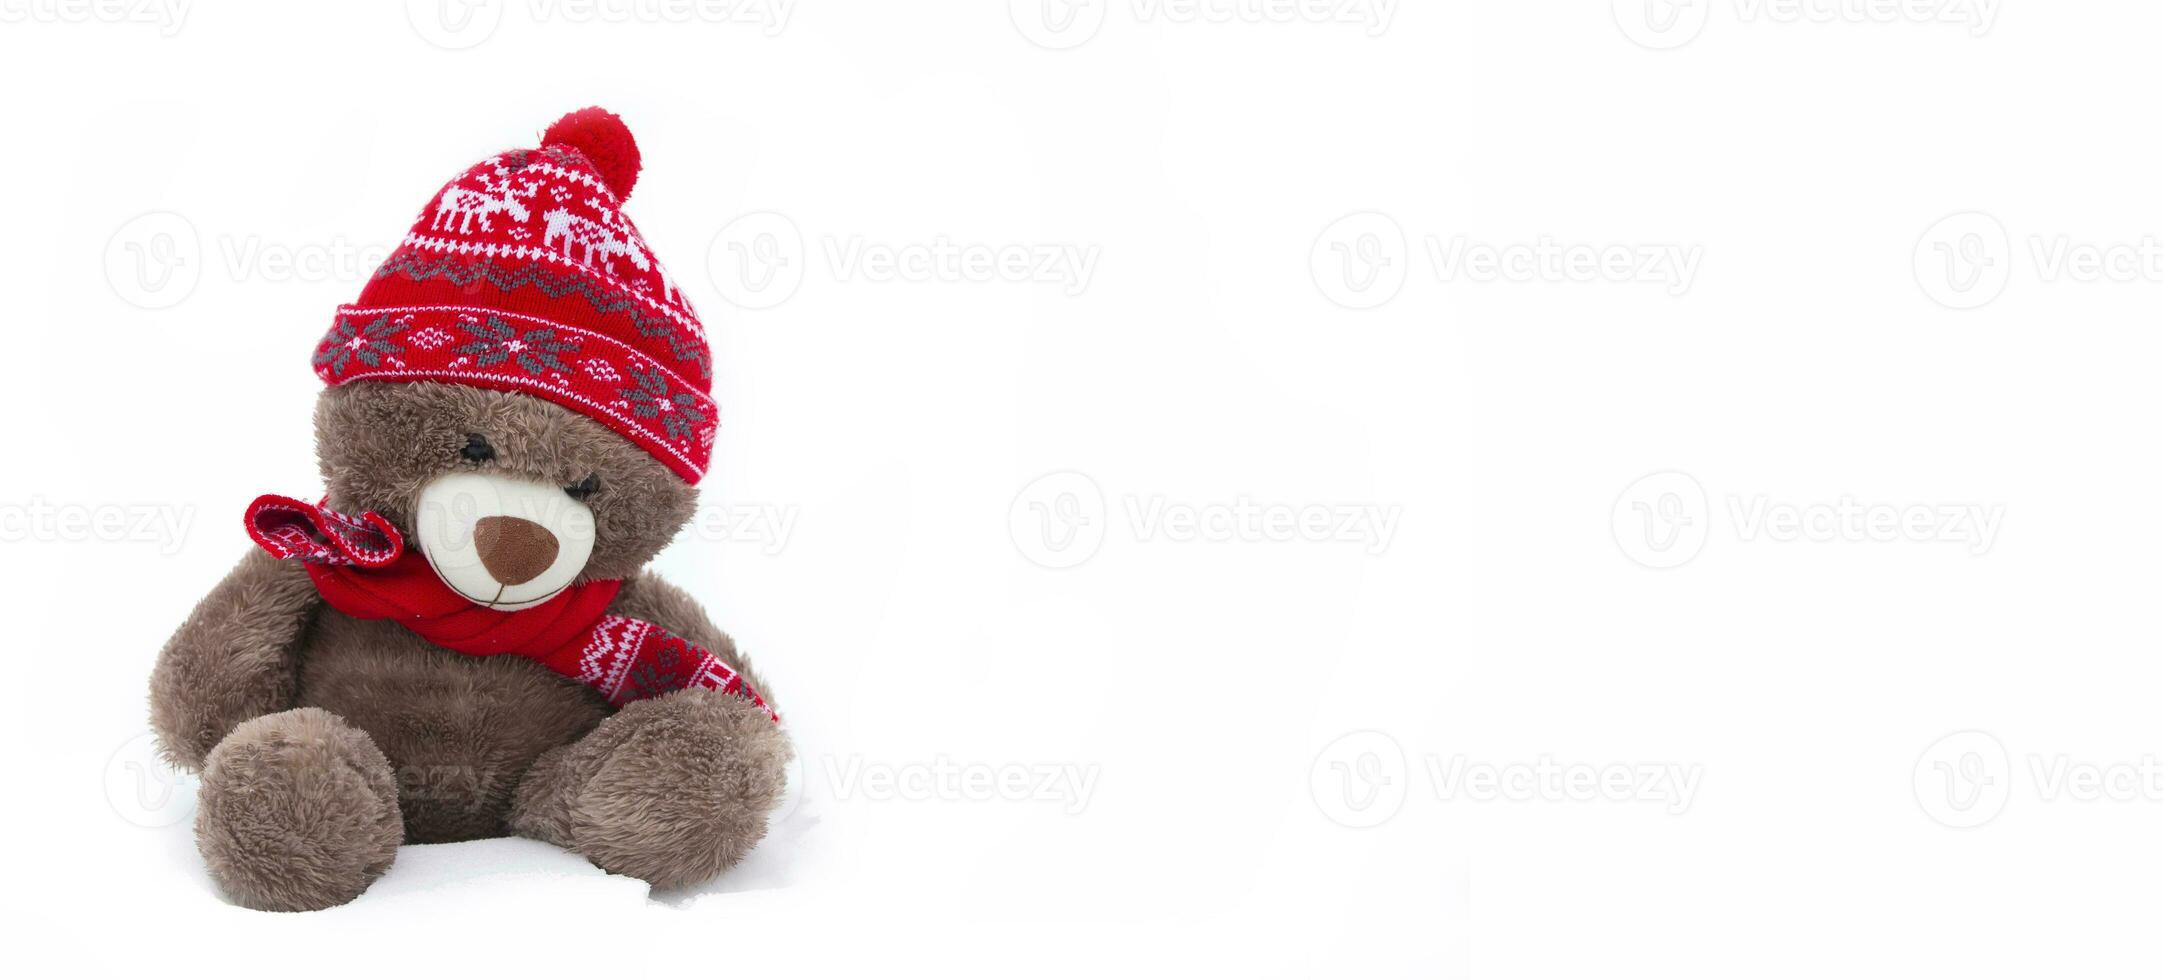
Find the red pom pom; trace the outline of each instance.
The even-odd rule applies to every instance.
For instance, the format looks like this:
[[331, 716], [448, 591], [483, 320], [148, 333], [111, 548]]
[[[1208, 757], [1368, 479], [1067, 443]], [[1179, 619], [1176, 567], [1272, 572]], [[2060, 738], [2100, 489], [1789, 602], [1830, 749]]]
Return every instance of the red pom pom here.
[[570, 112], [550, 126], [542, 136], [543, 145], [565, 145], [582, 153], [598, 172], [605, 184], [622, 200], [629, 196], [640, 172], [640, 154], [631, 133], [625, 123], [615, 114], [599, 107], [591, 107]]

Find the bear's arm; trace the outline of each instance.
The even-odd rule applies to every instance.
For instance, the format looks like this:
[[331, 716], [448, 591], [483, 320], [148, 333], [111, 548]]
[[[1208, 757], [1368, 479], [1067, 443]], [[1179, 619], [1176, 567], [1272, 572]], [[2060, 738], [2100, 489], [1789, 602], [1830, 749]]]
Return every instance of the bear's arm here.
[[772, 692], [756, 674], [729, 636], [714, 625], [698, 602], [686, 592], [649, 571], [643, 571], [624, 580], [622, 587], [609, 612], [650, 622], [708, 651], [743, 676], [744, 680], [770, 705], [777, 705]]
[[197, 771], [212, 748], [239, 722], [291, 707], [296, 694], [298, 649], [321, 601], [301, 562], [277, 560], [265, 552], [253, 550], [200, 602], [163, 648], [151, 680], [151, 720], [165, 756], [178, 766]]

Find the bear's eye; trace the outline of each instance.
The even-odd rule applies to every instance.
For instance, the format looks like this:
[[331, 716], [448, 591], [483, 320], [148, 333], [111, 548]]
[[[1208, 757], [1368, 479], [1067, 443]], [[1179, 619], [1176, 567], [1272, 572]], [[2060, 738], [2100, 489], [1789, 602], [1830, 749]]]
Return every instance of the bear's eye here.
[[599, 490], [600, 482], [597, 474], [590, 474], [578, 483], [564, 487], [566, 494], [575, 500], [583, 501]]
[[477, 433], [466, 433], [466, 445], [461, 450], [461, 454], [466, 460], [477, 463], [489, 461], [494, 458], [495, 452], [492, 446], [484, 435]]

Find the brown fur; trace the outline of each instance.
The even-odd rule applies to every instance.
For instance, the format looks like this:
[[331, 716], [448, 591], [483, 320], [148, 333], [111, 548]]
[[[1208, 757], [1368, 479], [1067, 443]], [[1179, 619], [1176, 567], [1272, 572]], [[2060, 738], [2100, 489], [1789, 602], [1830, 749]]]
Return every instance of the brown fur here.
[[472, 657], [444, 651], [390, 621], [361, 621], [327, 609], [318, 623], [302, 670], [299, 703], [324, 707], [371, 734], [395, 767], [409, 842], [434, 843], [505, 835], [504, 817], [519, 780], [540, 753], [578, 739], [608, 715], [609, 709], [597, 693], [518, 656]]
[[779, 798], [790, 747], [765, 713], [743, 698], [701, 690], [682, 691], [628, 705], [586, 737], [540, 758], [520, 789], [510, 823], [518, 832], [576, 850], [606, 870], [638, 877], [664, 888], [694, 884], [725, 871], [765, 834], [768, 813]]
[[401, 839], [398, 798], [389, 763], [367, 735], [319, 708], [301, 708], [253, 718], [238, 727], [209, 754], [199, 795], [197, 821], [198, 843], [212, 874], [239, 904], [274, 911], [299, 911], [348, 901], [389, 868]]
[[303, 567], [252, 549], [195, 609], [165, 646], [151, 679], [152, 720], [165, 756], [177, 766], [198, 771], [217, 742], [243, 720], [292, 706], [297, 685], [297, 654], [308, 626], [322, 603]]
[[[323, 606], [299, 565], [252, 552], [199, 606], [162, 652], [152, 682], [152, 715], [162, 746], [176, 764], [205, 770], [197, 837], [214, 876], [237, 901], [258, 908], [317, 908], [349, 901], [388, 865], [397, 841], [434, 842], [522, 833], [575, 849], [604, 868], [666, 885], [694, 884], [727, 868], [762, 837], [789, 752], [785, 736], [747, 702], [732, 696], [682, 692], [612, 712], [595, 692], [521, 657], [471, 657], [439, 649], [391, 622], [356, 620]], [[348, 512], [379, 511], [407, 533], [420, 489], [436, 475], [471, 467], [569, 486], [597, 474], [600, 488], [584, 500], [595, 516], [596, 541], [580, 580], [625, 580], [611, 611], [648, 620], [712, 650], [772, 701], [772, 693], [688, 594], [639, 569], [673, 537], [695, 509], [696, 491], [643, 451], [594, 421], [532, 397], [430, 383], [359, 383], [325, 391], [317, 410], [319, 456], [332, 507]], [[478, 464], [460, 455], [468, 433], [484, 434], [496, 457]], [[400, 820], [387, 852], [379, 819], [385, 804]]]

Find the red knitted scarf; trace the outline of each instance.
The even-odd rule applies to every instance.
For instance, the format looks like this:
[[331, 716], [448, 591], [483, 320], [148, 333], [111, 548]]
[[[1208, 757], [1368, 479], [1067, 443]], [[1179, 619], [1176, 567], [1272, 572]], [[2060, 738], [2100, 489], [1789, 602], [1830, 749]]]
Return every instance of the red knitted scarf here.
[[302, 561], [319, 594], [332, 608], [359, 619], [390, 619], [439, 647], [476, 657], [509, 654], [526, 657], [591, 687], [616, 706], [677, 690], [700, 688], [741, 695], [779, 719], [742, 677], [710, 652], [647, 622], [606, 612], [622, 584], [612, 580], [571, 585], [547, 601], [525, 610], [503, 611], [474, 604], [443, 583], [421, 554], [406, 551], [401, 533], [373, 511], [356, 518], [288, 497], [264, 494], [247, 509], [244, 522], [251, 538], [274, 557]]

